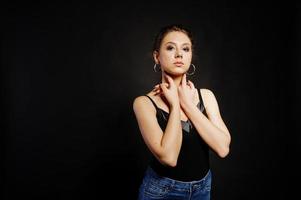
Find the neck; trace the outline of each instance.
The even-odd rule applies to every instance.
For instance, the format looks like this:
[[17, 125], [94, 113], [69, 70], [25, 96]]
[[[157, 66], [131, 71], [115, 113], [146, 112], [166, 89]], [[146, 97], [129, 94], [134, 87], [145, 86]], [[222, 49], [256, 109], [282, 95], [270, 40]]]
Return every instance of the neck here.
[[[176, 76], [169, 74], [168, 74], [173, 80], [176, 86], [179, 87], [179, 86], [181, 83], [181, 82], [183, 75]], [[163, 71], [162, 76], [161, 80], [162, 82], [163, 83], [168, 83], [168, 82], [164, 76], [165, 73]]]

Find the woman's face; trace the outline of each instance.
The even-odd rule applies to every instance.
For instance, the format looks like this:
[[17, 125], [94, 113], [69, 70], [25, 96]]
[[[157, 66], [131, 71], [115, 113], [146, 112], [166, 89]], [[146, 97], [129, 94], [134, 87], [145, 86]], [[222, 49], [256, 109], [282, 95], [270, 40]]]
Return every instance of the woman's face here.
[[159, 53], [154, 53], [154, 58], [156, 63], [161, 65], [161, 69], [169, 74], [178, 76], [183, 74], [188, 70], [191, 63], [192, 55], [192, 47], [191, 42], [189, 38], [185, 33], [177, 31], [174, 31], [169, 33], [163, 38], [160, 49], [159, 48]]

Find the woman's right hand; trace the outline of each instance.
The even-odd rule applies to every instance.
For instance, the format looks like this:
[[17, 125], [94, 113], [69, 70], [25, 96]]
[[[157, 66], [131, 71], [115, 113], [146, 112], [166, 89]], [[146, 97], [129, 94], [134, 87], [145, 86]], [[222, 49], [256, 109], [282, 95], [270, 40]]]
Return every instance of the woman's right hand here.
[[164, 83], [161, 83], [155, 86], [155, 90], [156, 94], [163, 94], [166, 99], [168, 102], [170, 106], [174, 107], [179, 105], [179, 101], [178, 92], [177, 88], [173, 80], [170, 76], [165, 74], [165, 80], [168, 82]]

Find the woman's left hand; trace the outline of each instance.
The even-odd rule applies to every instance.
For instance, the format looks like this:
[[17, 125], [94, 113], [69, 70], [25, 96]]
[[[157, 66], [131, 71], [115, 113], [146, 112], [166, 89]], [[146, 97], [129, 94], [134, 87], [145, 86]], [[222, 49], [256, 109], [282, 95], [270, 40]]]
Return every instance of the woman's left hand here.
[[186, 74], [184, 74], [182, 78], [181, 82], [178, 88], [178, 91], [179, 99], [181, 107], [193, 106], [194, 104], [195, 95], [197, 94], [197, 90], [195, 89], [194, 84], [189, 80], [187, 83], [186, 78]]

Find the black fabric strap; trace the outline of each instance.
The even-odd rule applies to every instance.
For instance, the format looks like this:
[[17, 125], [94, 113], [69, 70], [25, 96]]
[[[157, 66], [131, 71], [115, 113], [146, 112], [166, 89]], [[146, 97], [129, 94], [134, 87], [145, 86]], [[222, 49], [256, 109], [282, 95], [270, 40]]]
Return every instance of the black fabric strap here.
[[199, 96], [200, 103], [200, 107], [203, 105], [204, 106], [202, 97], [200, 91], [200, 89], [197, 89]]
[[152, 98], [147, 95], [143, 95], [146, 96], [151, 100], [151, 101], [156, 108], [157, 109], [158, 109], [157, 105], [155, 103]]

